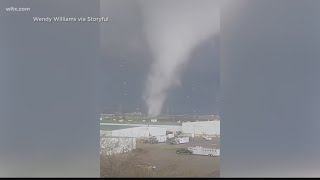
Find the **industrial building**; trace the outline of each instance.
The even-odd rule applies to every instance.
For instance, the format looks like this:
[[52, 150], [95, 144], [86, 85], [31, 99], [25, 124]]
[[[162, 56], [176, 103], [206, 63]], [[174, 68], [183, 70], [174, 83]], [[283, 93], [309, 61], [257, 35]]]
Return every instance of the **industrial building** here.
[[111, 136], [127, 137], [131, 137], [140, 138], [154, 136], [159, 136], [166, 135], [166, 130], [165, 128], [155, 127], [132, 127], [134, 128], [129, 128], [118, 130], [111, 131]]
[[100, 146], [101, 150], [100, 152], [106, 155], [116, 154], [125, 152], [129, 152], [135, 149], [136, 149], [136, 139], [139, 138], [143, 138], [153, 136], [166, 136], [166, 128], [158, 127], [144, 127], [124, 126], [102, 125], [100, 127]]
[[129, 152], [135, 149], [136, 149], [136, 138], [122, 137], [106, 137], [102, 136], [100, 139], [100, 153], [106, 155], [110, 155], [122, 153]]
[[174, 132], [178, 131], [182, 131], [182, 126], [180, 125], [170, 125], [160, 124], [158, 121], [158, 124], [144, 124], [126, 123], [118, 123], [111, 122], [113, 123], [107, 123], [101, 122], [100, 125], [105, 129], [106, 127], [110, 130], [120, 129], [136, 127], [155, 127], [164, 128], [168, 131], [172, 131]]
[[189, 122], [183, 122], [182, 125], [182, 132], [185, 134], [205, 135], [220, 135], [220, 120], [216, 120], [212, 121], [207, 121]]
[[166, 128], [162, 127], [154, 127], [142, 126], [138, 127], [130, 126], [116, 126], [109, 125], [109, 126], [101, 128], [101, 131], [105, 131], [105, 134], [112, 137], [126, 137], [143, 138], [153, 136], [161, 136], [166, 135]]

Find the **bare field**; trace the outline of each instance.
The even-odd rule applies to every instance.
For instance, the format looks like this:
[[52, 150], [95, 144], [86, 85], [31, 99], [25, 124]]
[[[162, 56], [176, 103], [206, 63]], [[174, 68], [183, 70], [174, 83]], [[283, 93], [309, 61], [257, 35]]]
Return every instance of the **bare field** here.
[[[131, 163], [133, 167], [122, 168], [120, 176], [124, 177], [128, 177], [130, 173], [132, 178], [136, 173], [136, 177], [219, 177], [219, 161], [220, 161], [219, 157], [213, 157], [197, 155], [175, 154], [177, 149], [185, 148], [191, 146], [200, 146], [210, 148], [217, 147], [221, 146], [220, 145], [219, 139], [214, 138], [214, 139], [210, 141], [206, 141], [199, 137], [192, 141], [186, 144], [174, 145], [167, 143], [153, 144], [141, 143], [137, 143], [137, 149], [129, 153], [133, 157], [136, 159], [135, 163]], [[141, 165], [148, 166], [154, 166], [157, 168], [154, 170], [147, 170], [143, 172], [128, 173], [137, 167], [141, 167]]]

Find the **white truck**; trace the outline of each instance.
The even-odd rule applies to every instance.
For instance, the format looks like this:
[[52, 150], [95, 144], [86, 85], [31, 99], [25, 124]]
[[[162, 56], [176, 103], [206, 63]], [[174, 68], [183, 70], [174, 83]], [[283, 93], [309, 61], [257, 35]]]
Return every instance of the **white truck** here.
[[168, 133], [167, 135], [167, 139], [173, 139], [174, 138], [174, 134], [172, 133]]
[[172, 142], [172, 144], [181, 144], [188, 143], [190, 139], [189, 137], [179, 137], [175, 138]]
[[207, 141], [211, 141], [212, 139], [212, 137], [208, 136], [204, 139]]
[[208, 141], [212, 140], [212, 136], [211, 138], [209, 135], [206, 135], [202, 136], [202, 138]]
[[162, 143], [166, 142], [167, 138], [167, 136], [165, 135], [163, 136], [153, 136], [150, 138], [150, 142], [153, 143]]
[[192, 154], [199, 155], [212, 156], [210, 157], [216, 156], [220, 156], [220, 149], [210, 148], [205, 148], [198, 146], [194, 147], [188, 147], [188, 150], [192, 152]]

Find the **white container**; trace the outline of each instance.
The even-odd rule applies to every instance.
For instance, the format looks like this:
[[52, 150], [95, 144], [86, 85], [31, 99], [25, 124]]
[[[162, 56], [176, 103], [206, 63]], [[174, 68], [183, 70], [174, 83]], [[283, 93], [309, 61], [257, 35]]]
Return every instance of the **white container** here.
[[220, 149], [209, 148], [205, 148], [198, 146], [194, 147], [188, 147], [188, 150], [193, 152], [191, 153], [197, 155], [211, 156], [214, 157], [212, 156], [218, 157], [216, 156], [220, 156]]
[[173, 133], [171, 134], [167, 134], [167, 139], [171, 139], [174, 138], [174, 134]]
[[156, 138], [159, 144], [160, 143], [166, 142], [167, 138], [167, 136], [156, 136]]
[[175, 140], [177, 144], [182, 144], [190, 142], [189, 141], [189, 137], [180, 137]]

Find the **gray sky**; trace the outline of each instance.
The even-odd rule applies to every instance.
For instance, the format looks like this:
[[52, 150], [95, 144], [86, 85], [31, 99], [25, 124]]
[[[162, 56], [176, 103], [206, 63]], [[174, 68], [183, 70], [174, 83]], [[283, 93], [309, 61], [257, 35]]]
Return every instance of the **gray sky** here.
[[[0, 19], [0, 153], [0, 175], [13, 176], [99, 176], [99, 113], [95, 98], [99, 95], [101, 105], [113, 107], [121, 102], [129, 109], [134, 110], [137, 103], [143, 106], [141, 95], [151, 56], [141, 27], [142, 19], [138, 8], [132, 0], [124, 1], [113, 0], [107, 1], [72, 1], [57, 0], [53, 1], [30, 0], [18, 1], [3, 1], [0, 7], [9, 7], [17, 3], [23, 6], [29, 6], [33, 9], [31, 13], [22, 15], [1, 14]], [[194, 92], [195, 100], [191, 103], [186, 103], [184, 97], [189, 94], [192, 81], [200, 80], [198, 84], [212, 91], [212, 99], [215, 95], [214, 91], [219, 85], [219, 78], [215, 75], [221, 73], [221, 92], [222, 96], [221, 115], [223, 122], [221, 129], [221, 146], [223, 150], [221, 158], [221, 176], [253, 176], [266, 175], [273, 176], [282, 175], [293, 176], [300, 175], [311, 176], [319, 172], [319, 153], [320, 81], [320, 38], [320, 0], [237, 0], [237, 6], [234, 0], [230, 0], [231, 7], [221, 8], [221, 69], [214, 69], [219, 62], [219, 48], [210, 40], [197, 48], [191, 55], [200, 61], [192, 61], [182, 74], [183, 87], [170, 92], [173, 107], [185, 112], [196, 108], [204, 111], [215, 103], [200, 91]], [[30, 22], [33, 15], [46, 16], [99, 16], [99, 5], [103, 6], [102, 13], [110, 17], [111, 22], [100, 27], [96, 24], [37, 24]], [[118, 94], [125, 80], [130, 88], [129, 97], [125, 99]], [[127, 58], [127, 63], [121, 62], [124, 54]], [[120, 69], [121, 63], [125, 64], [126, 71]], [[99, 28], [102, 34], [99, 38]], [[100, 49], [99, 39], [102, 45]]]
[[221, 125], [223, 154], [221, 172], [222, 176], [246, 176], [255, 177], [260, 175], [272, 177], [283, 176], [314, 176], [318, 171], [320, 162], [318, 156], [320, 146], [319, 138], [320, 76], [320, 50], [320, 25], [319, 21], [320, 9], [320, 2], [311, 0], [304, 1], [294, 0], [266, 0], [262, 1], [252, 0], [244, 0], [232, 9], [226, 7], [221, 10], [222, 33], [221, 38], [222, 47], [221, 90], [223, 97], [221, 116], [223, 120], [223, 127]]
[[[122, 111], [136, 111], [136, 108], [146, 113], [146, 108], [145, 103], [142, 97], [144, 92], [145, 84], [151, 65], [153, 59], [150, 48], [147, 44], [145, 30], [145, 22], [142, 14], [142, 10], [137, 1], [101, 1], [101, 15], [109, 16], [111, 22], [101, 25], [101, 51], [100, 72], [99, 81], [101, 81], [101, 98], [102, 110], [113, 111], [119, 111], [121, 106]], [[203, 42], [192, 51], [190, 58], [190, 62], [185, 66], [181, 76], [182, 86], [174, 88], [169, 92], [167, 100], [164, 105], [163, 112], [172, 111], [175, 113], [214, 113], [217, 109], [216, 97], [220, 87], [219, 52], [219, 36], [209, 38]], [[179, 14], [179, 7], [175, 9]]]
[[[96, 75], [97, 69], [96, 64], [99, 53], [99, 24], [77, 23], [72, 24], [58, 23], [36, 23], [32, 21], [32, 16], [67, 16], [71, 17], [84, 16], [99, 16], [99, 1], [72, 0], [67, 2], [62, 0], [52, 1], [28, 0], [24, 1], [1, 1], [0, 32], [0, 88], [0, 176], [23, 176], [97, 176], [99, 172], [99, 121], [96, 101]], [[29, 7], [33, 11], [27, 12], [4, 12], [4, 8], [12, 6], [23, 7]], [[83, 12], [84, 7], [87, 11]]]

